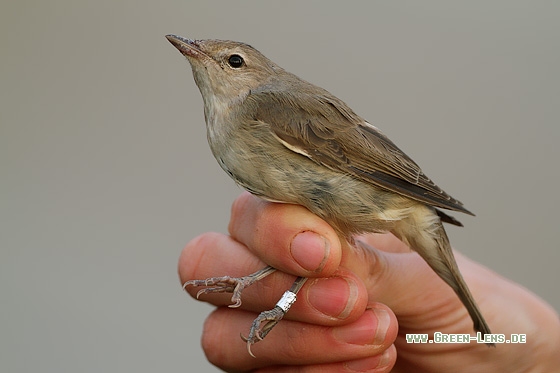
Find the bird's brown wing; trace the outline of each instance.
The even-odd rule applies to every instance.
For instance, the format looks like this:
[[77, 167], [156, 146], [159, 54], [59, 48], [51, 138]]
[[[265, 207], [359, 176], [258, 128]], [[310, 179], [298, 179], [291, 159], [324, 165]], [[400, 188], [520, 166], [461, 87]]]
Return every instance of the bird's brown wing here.
[[[254, 109], [254, 119], [268, 124], [275, 135], [286, 147], [305, 156], [322, 165], [354, 176], [359, 179], [433, 206], [463, 212], [472, 215], [461, 202], [451, 197], [431, 181], [422, 171], [418, 165], [403, 152], [389, 139], [376, 128], [359, 117], [344, 103], [326, 91], [307, 93], [305, 89], [299, 90], [262, 90], [252, 92], [246, 100]], [[300, 103], [305, 102], [305, 106]]]

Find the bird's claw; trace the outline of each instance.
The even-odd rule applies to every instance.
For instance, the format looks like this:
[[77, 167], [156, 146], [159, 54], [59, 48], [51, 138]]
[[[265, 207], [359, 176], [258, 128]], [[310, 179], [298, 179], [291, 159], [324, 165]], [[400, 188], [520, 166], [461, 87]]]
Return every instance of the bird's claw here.
[[232, 293], [232, 304], [228, 307], [235, 308], [241, 306], [241, 293], [245, 288], [262, 279], [275, 271], [275, 269], [271, 267], [267, 267], [247, 276], [239, 277], [224, 276], [218, 277], [213, 277], [202, 280], [194, 280], [186, 281], [183, 285], [184, 290], [189, 286], [193, 286], [197, 287], [204, 286], [207, 288], [202, 289], [197, 292], [196, 297], [198, 299], [200, 295], [212, 293]]
[[183, 284], [183, 289], [185, 289], [189, 286], [199, 287], [200, 286], [206, 286], [208, 287], [197, 291], [196, 298], [199, 299], [200, 295], [214, 293], [233, 293], [231, 300], [233, 304], [229, 306], [233, 308], [241, 306], [241, 293], [245, 287], [249, 286], [254, 282], [250, 276], [235, 278], [237, 277], [223, 276], [221, 277], [215, 277], [202, 280], [192, 280], [188, 281]]
[[273, 309], [261, 312], [257, 318], [253, 321], [248, 337], [241, 335], [242, 340], [246, 342], [247, 346], [247, 350], [252, 357], [256, 357], [251, 350], [252, 345], [264, 339], [266, 336], [283, 317], [285, 315], [285, 311], [276, 305]]

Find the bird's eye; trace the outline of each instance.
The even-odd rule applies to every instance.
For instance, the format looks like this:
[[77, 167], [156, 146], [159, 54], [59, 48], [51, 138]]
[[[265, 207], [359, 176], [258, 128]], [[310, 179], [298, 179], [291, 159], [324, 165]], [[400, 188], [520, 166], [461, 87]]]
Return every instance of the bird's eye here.
[[230, 56], [228, 60], [229, 65], [234, 68], [240, 68], [244, 63], [244, 61], [242, 57], [236, 54], [234, 54]]

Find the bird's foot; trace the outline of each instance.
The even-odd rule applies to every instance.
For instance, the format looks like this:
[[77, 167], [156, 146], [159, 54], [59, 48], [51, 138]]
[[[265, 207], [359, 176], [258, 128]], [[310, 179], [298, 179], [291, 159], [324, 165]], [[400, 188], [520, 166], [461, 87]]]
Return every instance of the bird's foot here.
[[264, 339], [266, 336], [283, 317], [288, 311], [292, 305], [296, 300], [296, 295], [297, 294], [288, 289], [273, 309], [261, 312], [257, 318], [253, 322], [248, 337], [240, 336], [246, 342], [248, 351], [251, 356], [255, 357], [251, 350], [252, 345]]
[[196, 295], [197, 300], [201, 294], [218, 293], [231, 293], [233, 294], [231, 299], [232, 303], [229, 307], [235, 308], [241, 306], [241, 293], [245, 288], [262, 279], [277, 270], [271, 267], [267, 267], [247, 276], [241, 277], [229, 277], [231, 276], [214, 277], [202, 280], [192, 280], [188, 281], [183, 284], [183, 290], [190, 286], [198, 287], [203, 286], [207, 287], [198, 291]]
[[285, 313], [282, 309], [277, 306], [273, 308], [273, 309], [261, 312], [257, 318], [253, 321], [248, 337], [241, 335], [241, 337], [246, 343], [248, 352], [252, 357], [256, 357], [251, 350], [252, 345], [264, 339], [266, 336], [272, 329], [283, 317]]

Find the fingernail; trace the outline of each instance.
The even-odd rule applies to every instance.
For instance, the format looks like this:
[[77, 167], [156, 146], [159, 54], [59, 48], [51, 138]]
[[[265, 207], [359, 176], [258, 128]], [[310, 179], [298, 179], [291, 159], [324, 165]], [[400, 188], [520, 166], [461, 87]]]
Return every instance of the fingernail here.
[[333, 329], [333, 334], [336, 339], [345, 343], [360, 345], [381, 345], [385, 340], [387, 329], [390, 323], [390, 317], [388, 313], [385, 309], [372, 308], [367, 310], [357, 321], [351, 324], [339, 327]]
[[382, 354], [371, 357], [349, 361], [344, 364], [347, 371], [354, 372], [363, 372], [370, 371], [373, 369], [383, 368], [387, 368], [392, 365], [391, 356], [391, 349], [386, 349]]
[[340, 277], [333, 277], [324, 279], [317, 279], [312, 283], [307, 293], [307, 299], [310, 305], [320, 312], [328, 316], [340, 319], [344, 319], [348, 317], [354, 306], [358, 296], [358, 286], [353, 282]]
[[292, 256], [297, 263], [305, 269], [316, 272], [319, 272], [324, 267], [330, 252], [330, 243], [326, 238], [312, 231], [306, 231], [295, 236], [291, 244], [291, 252]]
[[382, 357], [378, 355], [376, 356], [370, 357], [362, 359], [352, 360], [345, 363], [344, 366], [348, 372], [366, 372], [379, 367], [382, 359]]

